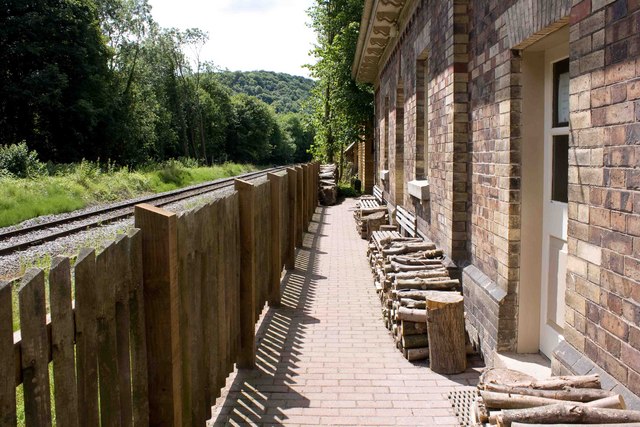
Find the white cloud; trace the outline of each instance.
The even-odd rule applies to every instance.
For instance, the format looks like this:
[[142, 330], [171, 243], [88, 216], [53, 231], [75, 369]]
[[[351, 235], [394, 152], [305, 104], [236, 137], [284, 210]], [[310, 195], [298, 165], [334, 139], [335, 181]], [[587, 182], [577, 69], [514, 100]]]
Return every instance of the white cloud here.
[[201, 58], [212, 62], [222, 68], [233, 70], [267, 70], [307, 76], [309, 71], [301, 66], [312, 61], [308, 54], [315, 41], [315, 34], [306, 24], [309, 20], [306, 11], [313, 4], [313, 0], [184, 0], [178, 2], [173, 0], [150, 0], [154, 18], [162, 27], [174, 27], [182, 29], [197, 27], [209, 33], [209, 41], [202, 50]]

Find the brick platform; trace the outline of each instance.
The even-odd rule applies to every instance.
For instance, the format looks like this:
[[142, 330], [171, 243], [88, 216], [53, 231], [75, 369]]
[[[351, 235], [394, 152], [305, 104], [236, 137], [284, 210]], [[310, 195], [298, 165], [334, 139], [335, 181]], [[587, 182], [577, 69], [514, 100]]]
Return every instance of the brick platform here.
[[297, 254], [296, 269], [286, 275], [283, 284], [283, 307], [267, 310], [259, 327], [258, 369], [254, 371], [240, 371], [229, 378], [227, 387], [213, 409], [212, 425], [342, 425], [409, 426], [458, 425], [445, 394], [454, 389], [476, 384], [480, 368], [470, 368], [463, 374], [446, 377], [431, 372], [424, 364], [407, 362], [395, 348], [391, 337], [382, 324], [380, 308], [366, 260], [366, 242], [357, 236], [351, 209], [356, 205], [352, 199], [340, 205], [317, 210], [309, 232], [305, 235], [304, 246]]

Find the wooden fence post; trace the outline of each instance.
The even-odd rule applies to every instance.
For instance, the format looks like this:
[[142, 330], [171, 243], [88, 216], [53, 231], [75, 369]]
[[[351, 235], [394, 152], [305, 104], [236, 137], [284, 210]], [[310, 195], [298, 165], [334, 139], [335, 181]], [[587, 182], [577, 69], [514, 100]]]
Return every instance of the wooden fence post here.
[[297, 191], [296, 208], [297, 221], [296, 222], [296, 246], [301, 248], [303, 244], [304, 216], [304, 202], [303, 171], [302, 166], [296, 166]]
[[304, 231], [308, 231], [309, 227], [309, 214], [310, 210], [309, 189], [309, 164], [303, 164], [303, 177], [304, 199], [304, 206], [303, 229]]
[[272, 234], [271, 243], [271, 276], [268, 301], [270, 307], [276, 307], [281, 304], [280, 289], [281, 276], [283, 263], [281, 250], [282, 246], [282, 205], [282, 190], [283, 176], [275, 173], [268, 173], [268, 178], [270, 182], [271, 200], [271, 230]]
[[240, 353], [238, 359], [238, 368], [255, 369], [255, 310], [256, 303], [254, 290], [256, 285], [256, 259], [255, 220], [256, 216], [255, 203], [255, 187], [246, 181], [235, 179], [235, 188], [239, 195], [240, 239], [241, 246], [240, 291], [241, 310], [240, 339]]
[[289, 211], [288, 226], [292, 230], [289, 234], [289, 238], [287, 254], [287, 258], [285, 261], [285, 267], [287, 270], [291, 270], [295, 269], [295, 253], [297, 230], [298, 226], [297, 212], [298, 207], [297, 202], [297, 173], [295, 168], [287, 168], [288, 190], [288, 196]]
[[148, 374], [149, 386], [149, 424], [155, 426], [179, 426], [183, 425], [182, 378], [182, 361], [179, 318], [179, 307], [177, 251], [177, 223], [175, 214], [146, 204], [135, 206], [135, 227], [141, 229], [142, 241], [143, 283]]
[[0, 377], [4, 379], [0, 384], [0, 425], [7, 426], [15, 426], [17, 422], [16, 405], [16, 383], [15, 378], [16, 366], [14, 354], [12, 303], [12, 286], [10, 282], [0, 281], [0, 349]]

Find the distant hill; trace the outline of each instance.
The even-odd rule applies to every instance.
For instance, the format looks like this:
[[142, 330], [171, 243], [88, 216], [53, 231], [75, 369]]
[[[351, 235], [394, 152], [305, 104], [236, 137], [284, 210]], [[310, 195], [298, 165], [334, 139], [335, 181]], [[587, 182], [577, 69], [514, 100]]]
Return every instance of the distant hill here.
[[300, 112], [302, 109], [302, 102], [310, 96], [311, 90], [316, 83], [312, 80], [304, 77], [268, 71], [252, 71], [248, 72], [234, 71], [223, 71], [215, 73], [216, 77], [221, 83], [236, 92], [254, 96], [273, 106], [277, 113]]

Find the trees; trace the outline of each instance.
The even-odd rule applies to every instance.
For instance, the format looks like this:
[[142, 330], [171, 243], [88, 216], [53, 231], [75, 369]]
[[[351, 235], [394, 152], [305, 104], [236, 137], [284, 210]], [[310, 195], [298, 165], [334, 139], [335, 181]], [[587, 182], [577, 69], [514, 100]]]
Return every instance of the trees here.
[[354, 59], [362, 10], [363, 2], [356, 0], [316, 0], [315, 5], [308, 11], [319, 41], [311, 53], [317, 58], [316, 64], [309, 66], [312, 76], [319, 80], [314, 90], [314, 122], [317, 130], [312, 150], [316, 156], [330, 162], [339, 161], [341, 175], [343, 164], [343, 151], [347, 145], [363, 137], [370, 137], [373, 114], [373, 92], [370, 86], [357, 84], [351, 78], [351, 65]]
[[108, 69], [106, 65], [107, 52], [100, 33], [96, 8], [91, 0], [58, 1], [44, 0], [25, 1], [21, 0], [5, 0], [0, 15], [0, 74], [3, 80], [0, 86], [0, 143], [9, 144], [27, 140], [31, 149], [36, 149], [44, 160], [65, 161], [78, 160], [84, 156], [91, 156], [95, 151], [93, 140], [97, 135], [103, 122], [107, 96]]
[[[308, 136], [293, 123], [278, 117], [276, 111], [298, 110], [313, 83], [310, 79], [269, 72], [220, 73], [213, 65], [201, 60], [199, 52], [208, 35], [197, 29], [163, 29], [153, 20], [148, 0], [4, 0], [0, 14], [0, 146], [25, 142], [30, 150], [36, 150], [42, 160], [63, 163], [102, 159], [130, 166], [179, 157], [189, 157], [207, 164], [232, 160], [262, 163], [286, 163], [291, 161]], [[231, 77], [242, 88], [270, 102], [270, 106], [254, 97], [235, 95], [225, 84]]]

